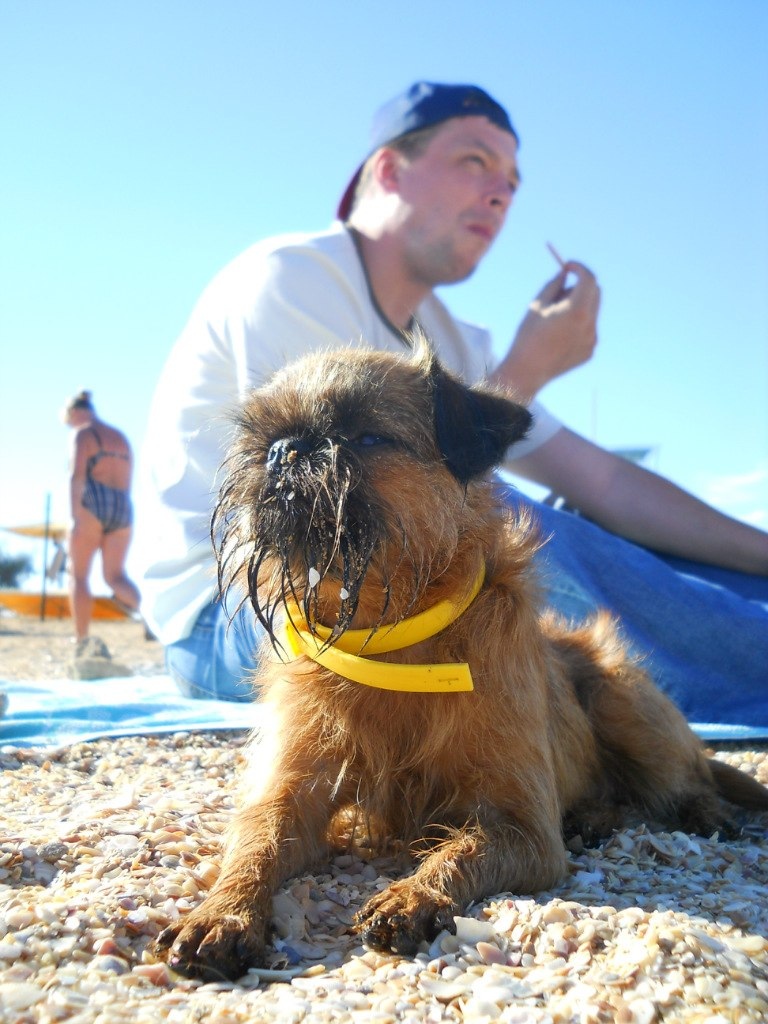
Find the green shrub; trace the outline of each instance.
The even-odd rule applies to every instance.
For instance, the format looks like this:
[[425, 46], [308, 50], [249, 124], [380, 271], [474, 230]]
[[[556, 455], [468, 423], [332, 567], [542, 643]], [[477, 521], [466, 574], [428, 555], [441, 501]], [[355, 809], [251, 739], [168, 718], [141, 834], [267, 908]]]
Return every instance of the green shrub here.
[[28, 575], [32, 572], [32, 563], [31, 558], [27, 555], [8, 555], [0, 549], [0, 586], [7, 588], [17, 588], [21, 577]]

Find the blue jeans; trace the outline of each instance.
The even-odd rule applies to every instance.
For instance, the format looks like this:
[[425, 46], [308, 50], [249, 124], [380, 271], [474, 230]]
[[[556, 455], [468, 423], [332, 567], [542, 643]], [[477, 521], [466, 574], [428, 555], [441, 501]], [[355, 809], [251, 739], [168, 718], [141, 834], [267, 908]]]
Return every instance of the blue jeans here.
[[[535, 558], [546, 602], [567, 618], [578, 622], [600, 607], [620, 617], [624, 636], [660, 687], [673, 698], [690, 722], [721, 723], [768, 728], [768, 578], [722, 570], [659, 555], [609, 533], [581, 517], [533, 501], [509, 486], [502, 489], [505, 500], [514, 507], [532, 506], [543, 536], [550, 539]], [[227, 616], [219, 602], [202, 612], [191, 638], [168, 647], [168, 665], [175, 679], [184, 678], [188, 695], [247, 700], [245, 679], [255, 666], [255, 653], [262, 633], [249, 606], [241, 610], [227, 632]]]
[[537, 555], [537, 565], [546, 603], [574, 622], [603, 607], [619, 617], [623, 635], [656, 683], [675, 701], [690, 722], [768, 728], [768, 578], [711, 567], [651, 552], [610, 533], [579, 516], [536, 503], [508, 487], [504, 496], [512, 506], [532, 505], [543, 537], [550, 539]]
[[166, 647], [166, 666], [182, 694], [194, 698], [247, 702], [254, 699], [254, 691], [251, 680], [256, 667], [256, 653], [265, 632], [257, 621], [250, 604], [246, 602], [235, 614], [231, 621], [222, 601], [213, 601], [200, 613], [190, 636]]

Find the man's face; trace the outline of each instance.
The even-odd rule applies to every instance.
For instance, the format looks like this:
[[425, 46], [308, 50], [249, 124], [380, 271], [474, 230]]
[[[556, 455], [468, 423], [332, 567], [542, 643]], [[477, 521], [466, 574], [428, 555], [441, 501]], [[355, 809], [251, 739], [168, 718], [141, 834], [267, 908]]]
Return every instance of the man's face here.
[[430, 287], [462, 280], [472, 273], [499, 233], [519, 182], [516, 159], [517, 142], [511, 134], [497, 127], [485, 118], [475, 116], [448, 120], [434, 136], [421, 154], [411, 160], [401, 155], [397, 190], [400, 200], [400, 223], [408, 272], [418, 281]]

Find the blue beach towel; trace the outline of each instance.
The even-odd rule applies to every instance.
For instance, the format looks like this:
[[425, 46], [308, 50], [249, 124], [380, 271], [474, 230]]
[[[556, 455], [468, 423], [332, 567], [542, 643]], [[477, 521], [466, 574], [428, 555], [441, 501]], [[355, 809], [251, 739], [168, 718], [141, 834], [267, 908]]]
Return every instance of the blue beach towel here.
[[260, 709], [258, 705], [209, 700], [195, 700], [183, 697], [168, 675], [88, 680], [0, 681], [0, 689], [7, 694], [8, 704], [4, 717], [0, 719], [0, 748], [17, 747], [50, 749], [103, 737], [204, 730], [245, 729], [258, 725]]
[[[82, 681], [76, 680], [12, 681], [0, 683], [8, 698], [8, 708], [0, 723], [0, 748], [16, 747], [50, 749], [103, 737], [208, 730], [247, 729], [259, 725], [262, 711], [259, 705], [212, 700], [193, 700], [182, 696], [168, 675]], [[745, 743], [768, 739], [768, 727], [714, 723], [693, 723], [692, 728], [705, 741], [737, 741]]]

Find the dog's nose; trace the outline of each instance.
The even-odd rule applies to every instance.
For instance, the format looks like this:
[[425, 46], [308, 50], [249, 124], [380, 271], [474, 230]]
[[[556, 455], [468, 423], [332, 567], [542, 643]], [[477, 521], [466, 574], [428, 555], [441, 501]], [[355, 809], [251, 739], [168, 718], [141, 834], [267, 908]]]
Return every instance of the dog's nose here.
[[272, 444], [267, 454], [266, 466], [269, 472], [276, 472], [283, 468], [292, 464], [298, 458], [311, 452], [314, 444], [307, 438], [296, 437], [280, 439]]

